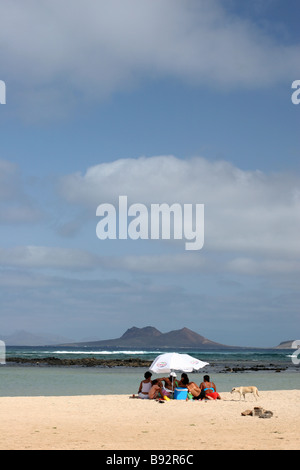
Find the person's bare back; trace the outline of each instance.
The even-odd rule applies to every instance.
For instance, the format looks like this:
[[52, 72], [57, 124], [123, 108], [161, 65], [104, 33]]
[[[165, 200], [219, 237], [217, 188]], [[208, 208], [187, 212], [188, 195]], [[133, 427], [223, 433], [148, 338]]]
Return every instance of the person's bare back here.
[[162, 396], [162, 389], [158, 380], [154, 380], [152, 383], [152, 386], [150, 390], [149, 391], [148, 395], [149, 399], [154, 399], [158, 398], [159, 392]]

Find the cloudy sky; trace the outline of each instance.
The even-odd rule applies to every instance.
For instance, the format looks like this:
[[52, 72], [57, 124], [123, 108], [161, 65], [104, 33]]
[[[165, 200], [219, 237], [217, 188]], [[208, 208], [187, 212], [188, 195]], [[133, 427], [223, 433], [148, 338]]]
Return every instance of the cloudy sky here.
[[[6, 105], [0, 105], [0, 290], [1, 332], [5, 335], [23, 329], [35, 333], [58, 334], [75, 340], [115, 338], [121, 335], [128, 327], [152, 325], [164, 332], [186, 326], [214, 341], [232, 345], [271, 346], [299, 336], [300, 228], [300, 146], [299, 137], [300, 107], [292, 103], [292, 82], [300, 79], [300, 35], [298, 22], [300, 7], [298, 0], [26, 0], [0, 1], [0, 79], [6, 83]], [[185, 240], [101, 240], [96, 236], [97, 206], [106, 203], [116, 205], [120, 195], [127, 195], [129, 204], [140, 203], [149, 208], [154, 203], [205, 204], [204, 247], [198, 251], [185, 251]]]

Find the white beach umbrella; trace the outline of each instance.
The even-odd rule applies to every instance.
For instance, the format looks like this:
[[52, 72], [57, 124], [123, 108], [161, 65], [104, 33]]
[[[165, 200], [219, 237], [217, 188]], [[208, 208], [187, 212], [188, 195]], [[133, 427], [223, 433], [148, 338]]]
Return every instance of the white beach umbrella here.
[[209, 364], [193, 357], [187, 354], [171, 353], [165, 353], [158, 356], [152, 363], [149, 370], [155, 373], [164, 373], [162, 374], [170, 373], [176, 370], [184, 372], [190, 372], [198, 370], [204, 367]]

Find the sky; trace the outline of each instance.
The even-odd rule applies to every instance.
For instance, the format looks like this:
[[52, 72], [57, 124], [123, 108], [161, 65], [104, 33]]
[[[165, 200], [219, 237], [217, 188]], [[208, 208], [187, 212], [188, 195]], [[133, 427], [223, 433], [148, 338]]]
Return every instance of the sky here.
[[[300, 147], [299, 137], [300, 107], [292, 102], [292, 83], [300, 78], [299, 0], [293, 0], [99, 0], [15, 0], [11, 2], [0, 0], [0, 79], [6, 84], [6, 104], [0, 104], [0, 289], [1, 334], [7, 335], [17, 330], [58, 335], [75, 341], [116, 338], [132, 327], [153, 326], [163, 332], [187, 327], [216, 342], [230, 345], [270, 347], [299, 337], [300, 225]], [[118, 209], [119, 196], [128, 196], [128, 205], [143, 204], [150, 212], [151, 204], [204, 204], [204, 246], [198, 250], [185, 250], [185, 239], [99, 239], [95, 231], [100, 218], [95, 214], [99, 205], [110, 204]]]

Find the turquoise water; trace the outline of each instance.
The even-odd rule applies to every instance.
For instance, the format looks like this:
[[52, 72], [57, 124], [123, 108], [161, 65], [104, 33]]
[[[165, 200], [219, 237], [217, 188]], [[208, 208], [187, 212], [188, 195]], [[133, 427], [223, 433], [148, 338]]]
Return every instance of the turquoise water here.
[[[138, 368], [116, 367], [112, 368], [102, 367], [62, 367], [39, 365], [16, 365], [9, 362], [0, 366], [0, 396], [53, 396], [115, 394], [129, 394], [136, 393], [146, 369]], [[254, 384], [261, 390], [284, 390], [300, 388], [300, 367], [293, 365], [291, 358], [292, 351], [282, 350], [254, 350], [198, 351], [184, 351], [210, 364], [199, 372], [189, 374], [190, 380], [199, 384], [202, 380], [204, 374], [208, 373], [220, 392], [228, 392], [235, 386]], [[136, 350], [128, 351], [117, 350], [113, 351], [104, 351], [100, 349], [82, 349], [49, 347], [45, 348], [13, 347], [7, 347], [6, 358], [16, 357], [39, 358], [49, 357], [70, 358], [95, 357], [99, 359], [125, 359], [131, 357], [139, 358], [152, 361], [162, 351], [140, 351]], [[247, 368], [266, 367], [274, 370], [234, 372], [224, 372], [225, 368], [243, 367]], [[281, 372], [275, 372], [275, 368], [281, 368]]]
[[[12, 367], [0, 366], [0, 396], [58, 396], [112, 394], [129, 394], [136, 393], [140, 382], [146, 369], [138, 368], [116, 368], [112, 369], [92, 368], [30, 367]], [[235, 386], [254, 384], [261, 390], [300, 389], [300, 374], [296, 371], [287, 371], [278, 373], [272, 372], [246, 372], [238, 373], [214, 374], [209, 372], [212, 380], [214, 380], [219, 391], [229, 392]], [[198, 384], [202, 381], [203, 373], [190, 373], [188, 378]]]

